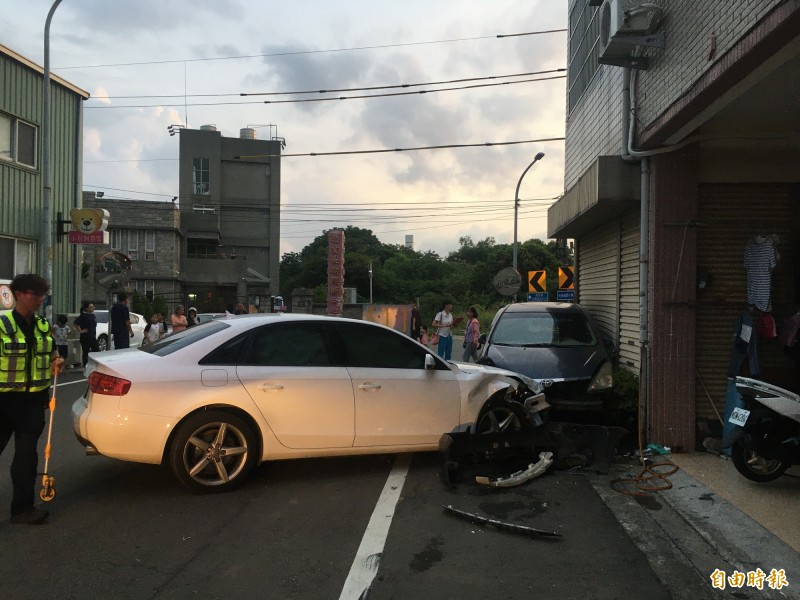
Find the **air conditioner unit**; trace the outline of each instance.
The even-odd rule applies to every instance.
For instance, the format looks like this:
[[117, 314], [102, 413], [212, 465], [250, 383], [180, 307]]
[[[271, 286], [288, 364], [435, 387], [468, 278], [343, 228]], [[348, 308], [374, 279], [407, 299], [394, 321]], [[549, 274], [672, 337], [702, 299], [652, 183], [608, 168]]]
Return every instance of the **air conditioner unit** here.
[[656, 32], [662, 20], [663, 12], [657, 5], [630, 0], [605, 0], [600, 9], [600, 18], [599, 63], [636, 68], [647, 68], [647, 57], [632, 57], [635, 46], [664, 47], [664, 32]]

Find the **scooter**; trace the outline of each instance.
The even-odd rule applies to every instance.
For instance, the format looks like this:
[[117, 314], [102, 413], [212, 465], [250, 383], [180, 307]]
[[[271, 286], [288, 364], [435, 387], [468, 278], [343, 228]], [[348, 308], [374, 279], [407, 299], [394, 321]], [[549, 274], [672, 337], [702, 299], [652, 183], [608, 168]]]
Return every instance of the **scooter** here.
[[744, 406], [734, 408], [728, 420], [734, 426], [728, 439], [724, 440], [724, 446], [731, 446], [731, 458], [736, 468], [744, 477], [757, 482], [768, 482], [777, 479], [791, 466], [800, 463], [800, 396], [783, 388], [754, 379], [743, 377], [736, 377], [735, 384]]

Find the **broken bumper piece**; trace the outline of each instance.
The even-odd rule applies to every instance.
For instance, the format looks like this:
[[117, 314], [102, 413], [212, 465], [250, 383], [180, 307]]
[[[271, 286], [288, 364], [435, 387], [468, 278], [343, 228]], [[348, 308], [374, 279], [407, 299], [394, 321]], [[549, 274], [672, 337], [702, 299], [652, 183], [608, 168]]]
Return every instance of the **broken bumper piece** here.
[[534, 537], [562, 537], [558, 532], [541, 530], [526, 526], [501, 521], [478, 515], [457, 509], [449, 505], [443, 506], [443, 508], [450, 513], [477, 524], [489, 525], [502, 530], [529, 536]]
[[529, 464], [527, 469], [518, 471], [508, 476], [491, 479], [485, 476], [476, 476], [475, 481], [480, 484], [498, 488], [505, 487], [511, 487], [519, 485], [544, 474], [553, 462], [553, 452], [540, 452], [538, 462]]
[[441, 479], [448, 486], [466, 476], [478, 475], [496, 480], [509, 477], [508, 472], [517, 475], [516, 471], [527, 471], [541, 452], [552, 452], [553, 468], [568, 469], [575, 466], [592, 467], [602, 473], [607, 473], [616, 448], [620, 440], [627, 432], [623, 428], [590, 425], [550, 422], [541, 426], [508, 433], [475, 434], [471, 432], [451, 432], [440, 437], [439, 450], [442, 461]]

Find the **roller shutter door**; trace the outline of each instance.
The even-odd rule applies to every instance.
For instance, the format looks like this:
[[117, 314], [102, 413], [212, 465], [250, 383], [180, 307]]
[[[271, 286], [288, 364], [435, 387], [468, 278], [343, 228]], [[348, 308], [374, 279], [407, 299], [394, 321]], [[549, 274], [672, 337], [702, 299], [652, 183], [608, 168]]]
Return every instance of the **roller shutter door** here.
[[620, 306], [618, 356], [620, 364], [638, 376], [640, 361], [639, 326], [639, 252], [640, 230], [639, 215], [637, 211], [623, 217], [621, 230], [620, 275]]
[[[712, 278], [708, 287], [698, 291], [696, 333], [696, 399], [697, 417], [716, 419], [716, 410], [723, 414], [725, 403], [728, 366], [731, 354], [734, 323], [746, 306], [746, 274], [743, 264], [744, 249], [748, 241], [757, 234], [777, 234], [781, 240], [778, 249], [781, 257], [772, 275], [772, 297], [773, 315], [778, 326], [795, 311], [792, 276], [794, 261], [792, 254], [795, 213], [792, 188], [787, 185], [749, 184], [703, 184], [698, 189], [698, 218], [702, 226], [698, 227], [697, 269], [707, 271]], [[786, 385], [792, 374], [778, 339], [760, 341], [760, 356], [766, 380]], [[741, 374], [748, 373], [746, 361]]]
[[618, 344], [618, 336], [619, 312], [618, 293], [620, 277], [619, 267], [620, 261], [620, 222], [615, 220], [602, 226], [579, 240], [577, 262], [577, 268], [579, 303], [590, 312], [602, 332], [613, 338], [616, 346]]

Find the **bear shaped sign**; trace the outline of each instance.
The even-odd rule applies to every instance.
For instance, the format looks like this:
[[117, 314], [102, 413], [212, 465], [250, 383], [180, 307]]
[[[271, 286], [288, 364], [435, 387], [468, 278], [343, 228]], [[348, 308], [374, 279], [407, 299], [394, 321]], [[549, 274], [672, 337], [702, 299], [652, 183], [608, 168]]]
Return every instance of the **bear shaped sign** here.
[[69, 242], [76, 244], [108, 244], [108, 232], [106, 231], [108, 224], [109, 214], [108, 210], [96, 208], [75, 208], [70, 211], [72, 229], [69, 233]]

